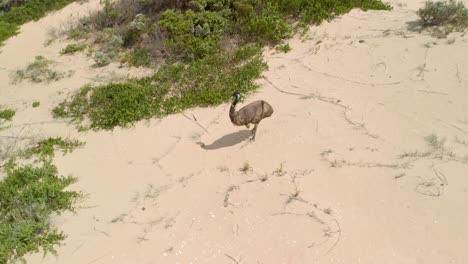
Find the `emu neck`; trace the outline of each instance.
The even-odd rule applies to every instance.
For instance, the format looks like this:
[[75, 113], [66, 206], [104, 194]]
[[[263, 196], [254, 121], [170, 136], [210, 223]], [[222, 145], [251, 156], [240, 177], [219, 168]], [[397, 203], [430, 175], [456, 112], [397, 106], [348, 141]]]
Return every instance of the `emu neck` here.
[[235, 99], [231, 105], [230, 109], [229, 114], [231, 121], [231, 122], [236, 123], [237, 115], [236, 109], [236, 105], [238, 101], [236, 100]]

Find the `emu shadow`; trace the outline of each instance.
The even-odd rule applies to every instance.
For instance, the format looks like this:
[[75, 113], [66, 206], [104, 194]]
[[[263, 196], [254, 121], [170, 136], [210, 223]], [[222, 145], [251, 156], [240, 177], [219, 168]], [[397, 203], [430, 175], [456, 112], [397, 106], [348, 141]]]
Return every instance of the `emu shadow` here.
[[231, 146], [235, 145], [244, 141], [250, 137], [252, 133], [251, 130], [242, 130], [236, 132], [225, 135], [212, 143], [208, 145], [205, 145], [205, 144], [201, 142], [196, 142], [204, 149], [209, 150], [213, 150]]

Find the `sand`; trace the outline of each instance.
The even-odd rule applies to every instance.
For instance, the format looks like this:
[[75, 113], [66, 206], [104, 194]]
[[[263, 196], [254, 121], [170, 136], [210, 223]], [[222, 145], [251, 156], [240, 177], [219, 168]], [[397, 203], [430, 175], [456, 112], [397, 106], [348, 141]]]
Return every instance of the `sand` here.
[[[55, 160], [61, 174], [78, 176], [79, 181], [70, 188], [87, 193], [79, 211], [54, 217], [55, 224], [68, 235], [56, 256], [33, 254], [27, 257], [28, 263], [186, 263], [400, 263], [468, 263], [468, 230], [465, 219], [468, 215], [468, 163], [464, 158], [468, 151], [468, 113], [468, 36], [453, 34], [446, 39], [436, 39], [413, 30], [411, 25], [419, 20], [415, 12], [424, 1], [391, 2], [395, 8], [391, 11], [353, 11], [333, 21], [311, 29], [306, 36], [293, 38], [288, 42], [292, 49], [288, 54], [265, 49], [265, 57], [270, 68], [259, 82], [261, 89], [244, 103], [263, 98], [273, 106], [275, 113], [259, 125], [256, 142], [248, 144], [249, 130], [231, 125], [228, 115], [229, 105], [188, 111], [161, 119], [139, 122], [133, 128], [98, 132], [79, 133], [74, 126], [52, 119], [50, 111], [56, 104], [99, 74], [115, 73], [133, 76], [143, 75], [148, 72], [113, 65], [100, 69], [91, 68], [93, 61], [85, 55], [59, 56], [58, 51], [70, 42], [60, 39], [44, 47], [48, 30], [97, 7], [98, 0], [82, 4], [73, 4], [39, 21], [23, 25], [21, 34], [9, 40], [0, 49], [0, 105], [18, 110], [11, 128], [0, 132], [1, 140], [7, 140], [6, 136], [62, 136], [84, 140], [87, 146], [66, 156], [57, 156]], [[9, 72], [26, 66], [38, 54], [57, 61], [59, 69], [74, 70], [74, 76], [50, 84], [10, 83]], [[399, 159], [404, 152], [431, 150], [423, 138], [432, 134], [446, 139], [445, 152], [421, 158]], [[31, 108], [32, 101], [41, 101], [40, 108]], [[241, 171], [246, 161], [250, 168]]]

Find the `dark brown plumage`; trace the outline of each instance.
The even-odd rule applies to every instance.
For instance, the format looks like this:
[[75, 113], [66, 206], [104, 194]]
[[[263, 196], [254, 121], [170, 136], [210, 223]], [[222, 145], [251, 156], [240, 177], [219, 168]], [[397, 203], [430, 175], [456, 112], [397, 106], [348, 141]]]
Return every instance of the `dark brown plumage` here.
[[240, 93], [238, 92], [233, 93], [234, 100], [230, 108], [229, 115], [232, 123], [237, 126], [245, 126], [249, 129], [250, 124], [254, 124], [254, 128], [252, 130], [252, 135], [251, 140], [254, 141], [255, 139], [257, 129], [259, 124], [262, 119], [269, 117], [273, 114], [274, 111], [271, 105], [265, 101], [261, 100], [255, 101], [251, 103], [236, 111], [236, 106], [240, 99]]

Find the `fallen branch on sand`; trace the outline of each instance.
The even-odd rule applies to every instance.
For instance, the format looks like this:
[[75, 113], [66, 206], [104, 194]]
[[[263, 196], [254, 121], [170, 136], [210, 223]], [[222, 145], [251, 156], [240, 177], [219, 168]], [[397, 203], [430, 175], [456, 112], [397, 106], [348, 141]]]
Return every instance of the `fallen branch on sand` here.
[[345, 109], [349, 109], [350, 108], [342, 104], [340, 99], [338, 99], [330, 97], [325, 97], [320, 95], [314, 94], [307, 95], [299, 93], [289, 92], [281, 89], [270, 81], [269, 79], [265, 77], [264, 79], [275, 88], [279, 92], [291, 95], [300, 96], [302, 100], [303, 99], [314, 99], [335, 105]]

